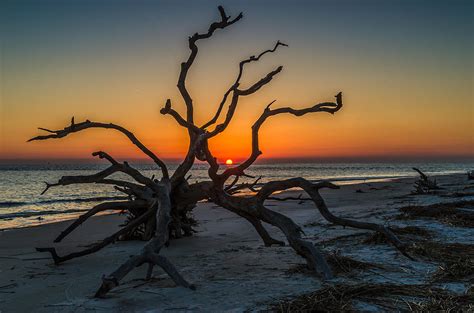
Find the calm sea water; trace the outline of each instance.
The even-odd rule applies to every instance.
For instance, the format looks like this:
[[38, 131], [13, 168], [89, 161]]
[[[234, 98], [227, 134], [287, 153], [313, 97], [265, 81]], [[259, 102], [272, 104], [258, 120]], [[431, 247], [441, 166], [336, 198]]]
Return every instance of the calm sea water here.
[[[45, 186], [44, 182], [56, 182], [62, 175], [82, 175], [93, 174], [107, 166], [102, 164], [42, 164], [16, 165], [0, 164], [0, 229], [29, 226], [72, 218], [96, 204], [101, 200], [124, 196], [109, 186], [85, 184], [51, 188], [45, 195], [40, 195]], [[258, 164], [253, 166], [247, 173], [256, 176], [263, 176], [262, 182], [277, 179], [283, 179], [300, 176], [314, 181], [322, 179], [328, 179], [340, 184], [347, 184], [368, 181], [386, 180], [402, 177], [417, 176], [412, 167], [419, 167], [427, 173], [434, 175], [458, 173], [463, 173], [474, 168], [474, 163], [328, 163]], [[191, 182], [205, 180], [207, 176], [207, 166], [198, 163], [191, 171]], [[131, 164], [148, 176], [159, 173], [153, 165], [147, 164]], [[171, 165], [169, 169], [174, 170], [176, 166]], [[113, 177], [126, 178], [118, 174]]]

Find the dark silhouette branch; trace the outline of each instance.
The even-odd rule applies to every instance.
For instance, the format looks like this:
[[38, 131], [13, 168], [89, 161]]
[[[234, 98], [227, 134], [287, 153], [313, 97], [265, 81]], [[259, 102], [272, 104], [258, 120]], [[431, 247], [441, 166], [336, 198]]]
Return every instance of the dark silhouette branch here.
[[117, 232], [98, 243], [93, 245], [87, 249], [61, 256], [58, 255], [56, 249], [51, 247], [45, 248], [35, 248], [39, 252], [49, 252], [51, 255], [56, 265], [72, 259], [94, 253], [98, 251], [108, 245], [118, 240], [120, 236], [127, 234], [128, 232], [144, 222], [153, 215], [155, 210], [153, 208], [149, 208], [147, 212], [146, 212], [118, 231]]
[[[169, 176], [167, 168], [163, 161], [160, 159], [150, 150], [137, 139], [133, 133], [122, 127], [116, 124], [108, 123], [92, 122], [88, 120], [77, 124], [74, 123], [74, 118], [73, 118], [70, 125], [61, 130], [46, 130], [52, 134], [48, 135], [42, 135], [34, 137], [28, 140], [28, 142], [39, 140], [44, 140], [56, 138], [61, 138], [65, 137], [70, 134], [84, 130], [92, 128], [114, 129], [122, 133], [136, 146], [145, 154], [151, 158], [160, 168], [162, 172], [164, 178], [168, 178]], [[45, 130], [41, 128], [39, 129]]]
[[75, 229], [88, 219], [98, 213], [108, 210], [120, 210], [139, 209], [137, 208], [143, 209], [147, 209], [147, 202], [142, 200], [138, 200], [134, 201], [130, 201], [110, 202], [105, 202], [95, 206], [77, 219], [62, 232], [54, 241], [55, 243], [59, 242], [63, 239]]
[[181, 71], [179, 77], [177, 86], [183, 98], [186, 105], [187, 110], [186, 119], [189, 123], [193, 124], [193, 101], [189, 93], [186, 88], [186, 84], [185, 84], [188, 72], [194, 61], [196, 57], [198, 52], [198, 48], [196, 44], [199, 40], [210, 38], [214, 33], [218, 29], [223, 29], [231, 25], [240, 20], [243, 16], [242, 12], [234, 19], [230, 20], [230, 16], [227, 16], [222, 6], [219, 6], [218, 9], [221, 17], [221, 21], [212, 23], [206, 33], [196, 33], [189, 38], [188, 42], [189, 48], [191, 52], [186, 62], [181, 63]]
[[164, 115], [168, 114], [174, 117], [174, 118], [178, 123], [180, 125], [188, 129], [189, 130], [194, 132], [198, 134], [202, 132], [198, 127], [182, 118], [180, 114], [171, 107], [171, 100], [167, 99], [165, 106], [165, 107], [160, 110], [160, 113]]
[[234, 83], [225, 93], [223, 97], [213, 118], [203, 125], [200, 129], [205, 129], [210, 126], [217, 122], [222, 110], [225, 103], [230, 93], [238, 88], [241, 79], [243, 74], [245, 64], [258, 61], [266, 54], [275, 52], [279, 46], [283, 46], [288, 47], [288, 45], [278, 41], [273, 48], [264, 51], [260, 53], [257, 57], [253, 56], [249, 57], [249, 58], [244, 60], [239, 63], [239, 71], [236, 79]]
[[133, 186], [128, 183], [115, 180], [104, 180], [109, 176], [117, 172], [121, 172], [127, 174], [138, 182], [152, 189], [155, 188], [155, 183], [151, 179], [144, 176], [137, 170], [133, 168], [125, 161], [123, 165], [114, 160], [111, 156], [104, 152], [100, 151], [92, 153], [93, 156], [99, 156], [100, 158], [104, 158], [110, 161], [112, 165], [105, 169], [95, 174], [89, 175], [67, 176], [61, 177], [57, 183], [46, 183], [46, 189], [41, 193], [43, 194], [50, 188], [56, 186], [65, 186], [73, 184], [100, 183], [110, 184], [112, 183], [118, 185], [124, 185]]
[[240, 96], [244, 96], [251, 95], [270, 82], [276, 74], [282, 71], [282, 66], [269, 73], [264, 77], [247, 89], [243, 90], [237, 89], [237, 86], [233, 91], [231, 101], [224, 122], [216, 126], [214, 130], [206, 134], [206, 138], [211, 138], [221, 133], [226, 129], [233, 117], [237, 107], [238, 101]]
[[326, 112], [327, 113], [333, 114], [340, 110], [343, 105], [341, 92], [336, 95], [336, 103], [326, 102], [317, 104], [311, 107], [303, 109], [294, 109], [289, 107], [274, 109], [270, 109], [270, 106], [276, 101], [273, 101], [267, 106], [262, 114], [252, 127], [252, 150], [249, 158], [237, 166], [226, 169], [222, 175], [226, 180], [229, 176], [236, 175], [241, 175], [247, 168], [253, 164], [262, 153], [259, 148], [259, 133], [260, 128], [266, 120], [268, 118], [275, 115], [288, 113], [297, 116], [301, 116], [310, 113]]

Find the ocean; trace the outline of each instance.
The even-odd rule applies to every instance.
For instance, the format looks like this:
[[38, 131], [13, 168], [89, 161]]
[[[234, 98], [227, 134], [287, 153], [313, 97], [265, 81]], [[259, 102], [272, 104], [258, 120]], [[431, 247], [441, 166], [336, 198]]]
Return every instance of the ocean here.
[[[62, 175], [86, 175], [95, 173], [105, 168], [107, 164], [51, 164], [0, 164], [0, 229], [14, 228], [31, 226], [74, 218], [98, 203], [105, 200], [111, 200], [124, 196], [111, 186], [95, 184], [83, 184], [51, 188], [45, 195], [40, 195], [45, 186], [44, 182], [56, 182]], [[301, 176], [312, 181], [324, 179], [330, 180], [338, 184], [350, 184], [388, 180], [396, 178], [409, 177], [418, 175], [411, 168], [418, 167], [428, 174], [433, 175], [443, 175], [457, 173], [465, 173], [470, 170], [474, 169], [474, 162], [466, 163], [435, 163], [431, 162], [421, 163], [414, 163], [405, 162], [401, 163], [287, 163], [255, 164], [246, 173], [257, 177], [262, 176], [261, 182], [278, 179], [284, 179]], [[203, 164], [196, 164], [190, 172], [191, 176], [190, 182], [207, 180], [207, 166]], [[131, 165], [142, 171], [146, 175], [150, 177], [155, 173], [159, 178], [159, 172], [153, 164], [134, 164], [132, 161]], [[171, 173], [178, 165], [170, 165]], [[117, 178], [126, 178], [120, 174], [113, 175]]]

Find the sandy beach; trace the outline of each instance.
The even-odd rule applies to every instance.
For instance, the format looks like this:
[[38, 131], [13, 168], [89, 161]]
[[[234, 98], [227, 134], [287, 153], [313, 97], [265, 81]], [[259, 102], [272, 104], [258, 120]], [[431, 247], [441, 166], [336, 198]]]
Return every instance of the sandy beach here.
[[[99, 286], [102, 275], [109, 273], [144, 245], [139, 241], [117, 242], [94, 254], [69, 261], [56, 267], [48, 254], [35, 252], [35, 247], [53, 247], [53, 240], [71, 221], [66, 221], [0, 232], [0, 312], [239, 312], [265, 310], [269, 305], [287, 297], [316, 290], [324, 285], [346, 280], [369, 282], [422, 283], [437, 269], [439, 264], [420, 260], [411, 261], [387, 244], [377, 245], [363, 244], [359, 238], [346, 235], [368, 232], [331, 225], [322, 218], [310, 201], [279, 201], [271, 200], [266, 203], [270, 209], [287, 214], [304, 229], [306, 239], [320, 243], [326, 253], [337, 253], [364, 262], [371, 262], [384, 265], [384, 270], [357, 270], [347, 274], [336, 275], [335, 279], [324, 283], [317, 277], [301, 273], [291, 273], [290, 269], [305, 262], [289, 247], [265, 247], [253, 228], [243, 219], [213, 204], [200, 203], [194, 214], [199, 223], [195, 236], [172, 241], [170, 246], [161, 252], [171, 259], [185, 277], [197, 287], [196, 291], [178, 287], [159, 269], [155, 269], [152, 281], [145, 282], [146, 267], [134, 271], [104, 299], [93, 299], [94, 293]], [[399, 208], [414, 205], [455, 202], [474, 199], [474, 182], [468, 181], [466, 175], [449, 175], [436, 177], [443, 190], [437, 195], [410, 195], [415, 177], [384, 182], [344, 185], [338, 190], [323, 190], [322, 194], [332, 212], [338, 216], [393, 226], [416, 226], [425, 228], [434, 233], [433, 241], [472, 244], [474, 228], [453, 226], [433, 219], [398, 219]], [[115, 231], [124, 217], [116, 215], [107, 215], [90, 219], [62, 242], [54, 245], [61, 254], [74, 251], [103, 238]], [[467, 281], [456, 281], [440, 285], [462, 294], [469, 289], [473, 281], [471, 276]], [[273, 237], [284, 240], [282, 234], [273, 227], [266, 225]], [[300, 191], [291, 191], [296, 196]]]

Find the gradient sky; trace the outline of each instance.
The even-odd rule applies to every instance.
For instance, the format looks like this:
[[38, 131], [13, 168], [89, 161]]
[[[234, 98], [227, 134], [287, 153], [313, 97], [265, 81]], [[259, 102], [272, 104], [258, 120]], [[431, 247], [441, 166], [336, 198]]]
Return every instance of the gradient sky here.
[[281, 63], [283, 70], [271, 83], [256, 94], [242, 99], [234, 120], [224, 134], [211, 141], [211, 148], [219, 159], [240, 159], [250, 153], [250, 127], [270, 100], [277, 99], [273, 107], [290, 106], [300, 108], [324, 101], [332, 101], [337, 91], [343, 91], [345, 108], [333, 116], [320, 113], [301, 117], [279, 116], [268, 120], [261, 131], [261, 148], [266, 158], [311, 157], [435, 157], [474, 156], [473, 39], [473, 1], [227, 1], [4, 1], [0, 5], [1, 75], [0, 114], [0, 159], [69, 158], [88, 158], [91, 152], [101, 149], [120, 158], [143, 158], [137, 149], [119, 134], [105, 130], [91, 130], [59, 140], [25, 143], [27, 139], [40, 133], [35, 127], [64, 128], [74, 115], [77, 122], [85, 119], [117, 123], [131, 130], [158, 155], [165, 158], [181, 158], [187, 149], [187, 135], [170, 116], [161, 116], [158, 111], [170, 97], [176, 110], [183, 112], [184, 107], [176, 87], [179, 65], [188, 56], [187, 37], [197, 31], [206, 32], [209, 23], [218, 19], [217, 5], [222, 4], [231, 16], [243, 11], [244, 19], [217, 34], [210, 40], [199, 42], [200, 53], [190, 72], [187, 84], [195, 102], [196, 120], [201, 124], [213, 115], [223, 93], [236, 77], [238, 61], [271, 47], [279, 39], [289, 44], [290, 48], [284, 48], [247, 68], [242, 85], [247, 86]]

